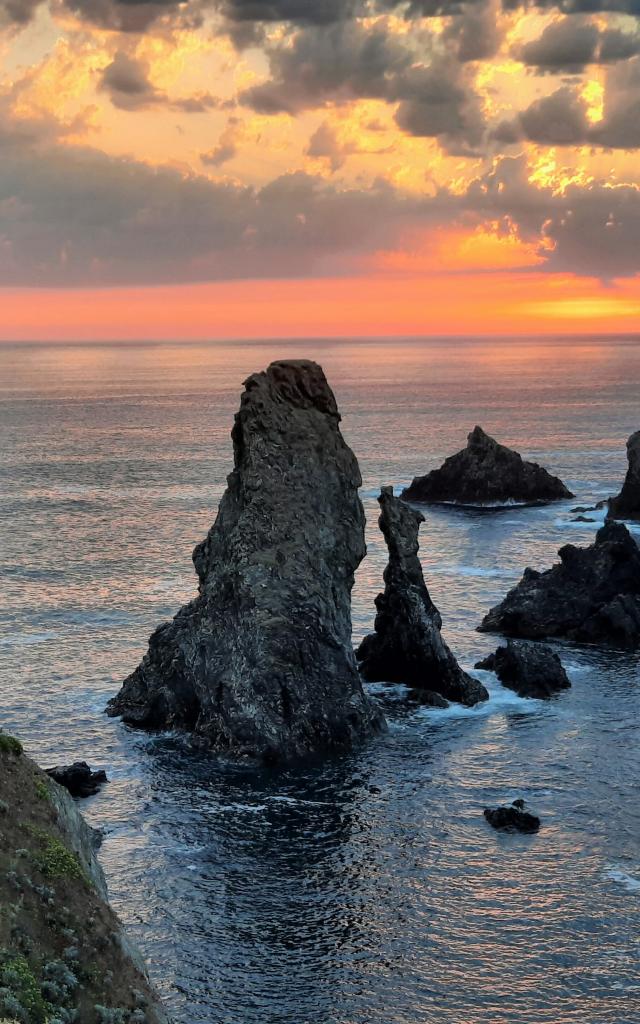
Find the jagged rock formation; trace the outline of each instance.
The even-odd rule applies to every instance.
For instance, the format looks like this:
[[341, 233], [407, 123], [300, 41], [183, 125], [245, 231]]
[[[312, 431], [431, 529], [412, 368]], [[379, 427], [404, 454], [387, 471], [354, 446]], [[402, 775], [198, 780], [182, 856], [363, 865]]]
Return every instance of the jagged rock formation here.
[[570, 688], [571, 684], [558, 655], [546, 645], [524, 641], [509, 640], [506, 647], [501, 645], [495, 652], [476, 664], [476, 668], [494, 671], [503, 685], [517, 692], [521, 697], [547, 700], [560, 690]]
[[400, 496], [406, 500], [427, 503], [455, 503], [472, 506], [513, 502], [538, 503], [574, 497], [560, 480], [535, 463], [524, 461], [518, 453], [500, 444], [477, 426], [469, 435], [466, 448], [445, 460], [442, 466], [424, 476], [414, 478], [412, 484]]
[[585, 548], [567, 545], [559, 550], [560, 562], [542, 574], [527, 568], [522, 579], [507, 595], [502, 602], [488, 613], [479, 628], [482, 632], [500, 632], [508, 636], [529, 638], [564, 637], [581, 642], [610, 644], [618, 647], [637, 648], [640, 644], [640, 550], [625, 526], [621, 523], [609, 522], [598, 531], [594, 544]]
[[383, 487], [378, 500], [381, 507], [379, 523], [389, 549], [389, 561], [384, 573], [385, 591], [376, 598], [375, 632], [364, 638], [357, 652], [362, 674], [368, 681], [399, 682], [429, 693], [429, 700], [423, 702], [446, 707], [446, 700], [457, 701], [470, 706], [488, 698], [488, 693], [480, 683], [463, 672], [441, 636], [441, 617], [428, 592], [418, 556], [418, 531], [424, 516], [394, 496], [392, 487]]
[[93, 771], [85, 761], [79, 761], [67, 766], [58, 766], [44, 770], [52, 779], [64, 788], [74, 797], [85, 798], [96, 794], [107, 780], [106, 774], [103, 770]]
[[625, 480], [620, 494], [610, 499], [607, 518], [614, 519], [640, 520], [640, 430], [630, 436], [627, 442], [627, 448], [628, 468]]
[[85, 823], [69, 793], [54, 782], [25, 755], [18, 740], [0, 732], [0, 958], [0, 1020], [36, 1024], [77, 1021], [86, 1024], [104, 1024], [106, 1020], [128, 1024], [168, 1024], [167, 1017], [149, 983], [141, 956], [122, 930], [120, 922], [108, 904], [105, 878], [95, 855], [100, 836]]
[[213, 527], [192, 555], [199, 580], [199, 596], [150, 637], [148, 653], [107, 709], [137, 727], [186, 729], [215, 749], [271, 759], [285, 759], [350, 747], [385, 725], [380, 710], [363, 692], [351, 644], [350, 597], [355, 570], [365, 554], [363, 509], [357, 492], [361, 481], [357, 460], [342, 438], [336, 401], [320, 366], [310, 361], [278, 361], [247, 379], [233, 430], [234, 466]]
[[485, 808], [483, 813], [485, 818], [492, 827], [500, 831], [529, 833], [528, 834], [539, 832], [540, 827], [540, 818], [524, 810], [525, 802], [520, 799], [507, 806], [502, 806], [493, 809]]

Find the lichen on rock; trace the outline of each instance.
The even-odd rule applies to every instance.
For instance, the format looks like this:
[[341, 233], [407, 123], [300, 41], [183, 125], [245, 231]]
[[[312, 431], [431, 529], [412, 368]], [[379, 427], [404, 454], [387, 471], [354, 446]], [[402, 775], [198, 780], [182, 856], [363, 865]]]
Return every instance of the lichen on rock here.
[[147, 654], [107, 709], [132, 725], [147, 728], [176, 728], [190, 732], [213, 749], [271, 759], [286, 759], [349, 748], [384, 726], [381, 712], [362, 689], [351, 644], [350, 596], [356, 569], [365, 554], [363, 509], [357, 492], [361, 481], [357, 460], [341, 436], [337, 404], [320, 366], [310, 361], [278, 361], [247, 379], [233, 430], [234, 465], [214, 525], [192, 556], [199, 581], [199, 595], [151, 635]]

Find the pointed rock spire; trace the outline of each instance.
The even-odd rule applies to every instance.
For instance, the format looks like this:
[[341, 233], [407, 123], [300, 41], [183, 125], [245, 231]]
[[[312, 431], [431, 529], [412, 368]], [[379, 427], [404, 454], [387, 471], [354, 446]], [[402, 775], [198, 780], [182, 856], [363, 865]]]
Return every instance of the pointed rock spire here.
[[419, 545], [418, 538], [419, 527], [424, 518], [421, 513], [407, 505], [394, 495], [391, 487], [383, 487], [378, 500], [381, 508], [379, 523], [388, 547], [389, 561], [384, 573], [385, 591], [376, 598], [375, 632], [363, 639], [357, 653], [362, 674], [368, 680], [397, 682], [438, 695], [446, 701], [432, 701], [442, 704], [451, 699], [470, 706], [489, 697], [486, 689], [462, 670], [441, 636], [441, 617], [428, 592], [418, 554]]
[[355, 570], [365, 554], [363, 509], [357, 492], [361, 481], [357, 460], [340, 434], [338, 408], [320, 365], [286, 359], [247, 379], [233, 430], [234, 466], [213, 527], [192, 556], [199, 579], [199, 595], [152, 635], [147, 654], [108, 708], [134, 726], [188, 730], [214, 749], [272, 759], [287, 759], [350, 747], [385, 725], [380, 710], [363, 692], [351, 644], [350, 599]]

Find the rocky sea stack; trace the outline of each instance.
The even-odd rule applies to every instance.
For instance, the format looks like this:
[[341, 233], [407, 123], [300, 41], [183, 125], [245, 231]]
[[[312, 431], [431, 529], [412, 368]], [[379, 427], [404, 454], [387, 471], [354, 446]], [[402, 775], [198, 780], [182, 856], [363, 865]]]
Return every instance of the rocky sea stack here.
[[419, 527], [424, 518], [420, 512], [407, 505], [394, 495], [391, 487], [383, 487], [378, 500], [382, 510], [378, 521], [389, 550], [389, 560], [384, 572], [385, 591], [376, 598], [375, 632], [364, 638], [357, 652], [362, 674], [369, 681], [398, 682], [431, 694], [430, 703], [444, 707], [449, 699], [470, 706], [488, 698], [486, 689], [462, 670], [441, 636], [442, 619], [428, 592], [418, 556], [418, 537]]
[[628, 470], [620, 495], [610, 499], [607, 517], [611, 519], [617, 519], [640, 520], [640, 430], [630, 436], [627, 443]]
[[522, 579], [507, 595], [503, 601], [489, 612], [478, 629], [484, 632], [499, 632], [509, 636], [528, 638], [563, 637], [581, 642], [610, 644], [618, 647], [636, 649], [640, 644], [640, 550], [626, 527], [622, 523], [609, 522], [597, 532], [595, 543], [585, 548], [567, 545], [559, 550], [560, 562], [542, 574], [527, 568]]
[[558, 655], [545, 644], [519, 640], [509, 640], [506, 646], [500, 646], [495, 652], [476, 664], [476, 668], [494, 671], [504, 686], [517, 692], [521, 697], [548, 700], [559, 691], [570, 688], [571, 684]]
[[234, 465], [214, 525], [192, 556], [199, 580], [199, 595], [151, 635], [147, 654], [107, 709], [131, 725], [153, 729], [176, 728], [189, 731], [210, 747], [236, 754], [283, 760], [351, 747], [385, 725], [380, 710], [363, 692], [352, 648], [350, 600], [355, 571], [365, 553], [364, 514], [357, 490], [362, 481], [356, 459], [341, 435], [336, 401], [320, 366], [310, 361], [278, 361], [247, 379], [233, 430]]
[[471, 506], [517, 502], [530, 504], [572, 498], [572, 494], [560, 480], [535, 463], [525, 461], [518, 453], [498, 443], [477, 425], [469, 435], [466, 448], [445, 460], [442, 466], [424, 476], [414, 478], [412, 484], [400, 496], [406, 500], [427, 503], [454, 503]]

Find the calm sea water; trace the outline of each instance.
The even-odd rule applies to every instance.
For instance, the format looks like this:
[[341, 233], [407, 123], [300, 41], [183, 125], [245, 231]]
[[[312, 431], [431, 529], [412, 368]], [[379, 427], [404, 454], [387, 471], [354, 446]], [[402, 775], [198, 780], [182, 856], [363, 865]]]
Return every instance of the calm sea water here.
[[[101, 855], [114, 904], [146, 955], [154, 978], [179, 1024], [635, 1024], [640, 1020], [640, 803], [640, 678], [638, 657], [568, 646], [561, 650], [574, 687], [550, 704], [520, 700], [485, 673], [492, 700], [475, 710], [411, 709], [399, 689], [376, 688], [390, 721], [390, 732], [362, 751], [314, 770], [270, 772], [191, 753], [176, 736], [147, 737], [103, 716], [105, 703], [142, 656], [150, 630], [195, 593], [191, 551], [210, 526], [231, 464], [230, 428], [244, 377], [279, 357], [311, 356], [322, 362], [342, 409], [344, 434], [360, 458], [370, 546], [354, 592], [354, 637], [369, 629], [386, 555], [377, 529], [375, 496], [381, 483], [401, 486], [461, 447], [475, 422], [562, 476], [578, 497], [574, 504], [477, 514], [448, 508], [428, 511], [421, 535], [421, 555], [432, 595], [443, 613], [445, 636], [466, 668], [496, 644], [473, 628], [528, 565], [544, 569], [565, 542], [589, 543], [597, 524], [572, 524], [570, 508], [616, 491], [625, 470], [624, 441], [639, 426], [640, 348], [633, 340], [527, 342], [287, 343], [192, 345], [0, 346], [0, 575], [0, 720], [43, 765], [81, 757], [107, 769], [112, 782], [83, 809], [106, 833]], [[481, 809], [523, 795], [544, 821], [539, 836], [502, 836], [487, 828]]]

